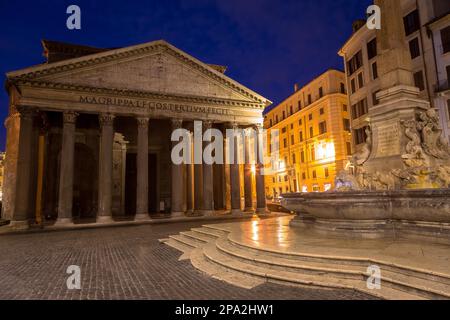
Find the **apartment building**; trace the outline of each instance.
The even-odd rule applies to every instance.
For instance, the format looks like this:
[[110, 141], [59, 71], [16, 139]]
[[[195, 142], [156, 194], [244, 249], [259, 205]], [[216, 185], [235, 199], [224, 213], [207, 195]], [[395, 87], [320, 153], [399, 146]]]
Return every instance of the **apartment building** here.
[[[405, 47], [411, 57], [415, 86], [420, 89], [420, 96], [431, 103], [431, 106], [439, 110], [442, 126], [446, 137], [450, 138], [450, 92], [449, 88], [450, 68], [450, 1], [446, 0], [400, 0], [402, 5], [405, 41]], [[372, 107], [378, 104], [377, 94], [380, 89], [380, 78], [377, 61], [379, 46], [377, 42], [375, 30], [369, 30], [366, 26], [365, 21], [355, 21], [353, 25], [353, 34], [338, 53], [343, 57], [345, 66], [346, 82], [348, 90], [354, 148], [357, 152], [366, 139], [365, 129], [370, 120], [370, 111]], [[382, 25], [381, 28], [390, 28]]]
[[334, 70], [329, 70], [300, 89], [297, 84], [292, 95], [265, 114], [264, 123], [270, 137], [274, 134], [273, 130], [277, 129], [279, 134], [278, 138], [279, 156], [273, 151], [275, 146], [270, 144], [268, 150], [271, 157], [271, 165], [272, 175], [266, 175], [266, 192], [269, 197], [278, 198], [282, 193], [297, 192], [320, 192], [327, 191], [333, 188], [335, 175], [346, 166], [351, 151], [350, 115], [346, 92], [345, 75], [342, 71]]

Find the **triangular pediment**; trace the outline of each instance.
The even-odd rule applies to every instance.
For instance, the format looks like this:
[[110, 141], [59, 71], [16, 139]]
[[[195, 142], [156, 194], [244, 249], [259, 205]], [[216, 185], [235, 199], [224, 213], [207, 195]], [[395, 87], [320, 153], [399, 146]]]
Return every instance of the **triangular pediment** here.
[[193, 96], [244, 101], [255, 103], [268, 104], [268, 100], [219, 72], [212, 67], [194, 58], [164, 41], [156, 41], [147, 44], [114, 50], [39, 66], [9, 73], [7, 78], [12, 79], [16, 78], [79, 86], [159, 93], [167, 94]]

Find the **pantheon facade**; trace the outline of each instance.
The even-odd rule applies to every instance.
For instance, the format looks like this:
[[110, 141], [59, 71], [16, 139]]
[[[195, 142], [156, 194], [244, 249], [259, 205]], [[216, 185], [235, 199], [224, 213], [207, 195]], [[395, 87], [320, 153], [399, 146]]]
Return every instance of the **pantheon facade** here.
[[10, 220], [12, 226], [26, 227], [33, 222], [55, 221], [56, 224], [69, 225], [77, 221], [110, 222], [122, 219], [147, 219], [158, 216], [178, 216], [212, 215], [218, 212], [265, 211], [265, 190], [261, 163], [252, 168], [246, 163], [243, 170], [238, 164], [174, 164], [171, 160], [171, 134], [174, 129], [184, 128], [192, 132], [194, 121], [202, 121], [203, 130], [214, 127], [224, 132], [228, 128], [254, 128], [260, 133], [263, 120], [262, 112], [270, 101], [226, 76], [226, 67], [204, 63], [162, 40], [118, 49], [103, 49], [43, 40], [44, 54], [47, 61], [39, 65], [7, 73], [6, 89], [9, 95], [9, 115], [5, 122], [7, 132], [5, 174], [2, 210], [2, 218]]

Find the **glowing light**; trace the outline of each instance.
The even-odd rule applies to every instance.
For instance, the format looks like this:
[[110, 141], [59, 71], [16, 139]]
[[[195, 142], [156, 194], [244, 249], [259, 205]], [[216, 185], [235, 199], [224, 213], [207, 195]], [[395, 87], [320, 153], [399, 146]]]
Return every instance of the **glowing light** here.
[[254, 241], [258, 241], [259, 239], [259, 233], [258, 222], [257, 220], [253, 220], [252, 223], [252, 240]]
[[252, 174], [255, 174], [256, 172], [256, 167], [253, 163], [253, 165], [251, 165], [251, 170]]
[[304, 193], [308, 193], [308, 187], [306, 186], [302, 186], [302, 192]]
[[335, 147], [333, 142], [329, 142], [325, 143], [326, 142], [320, 142], [317, 147], [317, 155], [318, 159], [327, 159], [334, 158], [335, 156]]
[[332, 190], [331, 189], [331, 184], [324, 184], [324, 188], [325, 192]]
[[284, 170], [286, 167], [286, 166], [285, 162], [280, 160], [279, 163], [279, 168], [280, 170]]

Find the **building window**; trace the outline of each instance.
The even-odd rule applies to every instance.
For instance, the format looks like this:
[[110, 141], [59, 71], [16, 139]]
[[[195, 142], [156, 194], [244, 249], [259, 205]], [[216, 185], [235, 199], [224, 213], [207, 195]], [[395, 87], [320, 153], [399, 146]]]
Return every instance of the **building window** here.
[[347, 154], [348, 156], [352, 155], [352, 152], [351, 143], [349, 142], [346, 143]]
[[270, 127], [272, 127], [273, 123], [272, 124], [272, 119], [270, 119]]
[[311, 94], [308, 94], [308, 99], [307, 97], [308, 101], [308, 105], [310, 105], [312, 102], [312, 98]]
[[343, 122], [344, 130], [348, 132], [351, 132], [351, 127], [350, 120], [345, 118], [344, 117]]
[[299, 122], [299, 126], [302, 126], [302, 119], [300, 119]]
[[302, 105], [300, 99], [298, 102], [298, 110], [299, 112], [302, 108]]
[[316, 179], [317, 177], [317, 175], [316, 170], [313, 170], [312, 173], [313, 179]]
[[313, 115], [311, 114], [309, 114], [309, 121], [312, 121], [313, 119]]
[[365, 127], [358, 129], [354, 130], [354, 133], [355, 145], [358, 145], [366, 142], [367, 138], [366, 131], [366, 127]]
[[342, 94], [346, 94], [345, 84], [344, 83], [340, 83], [340, 91]]
[[283, 120], [285, 120], [286, 116], [286, 114], [284, 110], [282, 114], [283, 116]]
[[301, 163], [305, 163], [305, 155], [304, 151], [301, 151]]
[[362, 52], [360, 51], [354, 55], [348, 62], [348, 75], [350, 76], [358, 70], [362, 65]]
[[314, 135], [314, 132], [313, 127], [310, 127], [309, 131], [310, 129], [310, 137], [311, 139]]
[[327, 132], [327, 126], [326, 121], [322, 121], [324, 122], [319, 123], [319, 130], [320, 134], [323, 134]]
[[294, 145], [295, 144], [294, 135], [291, 135], [291, 145]]
[[284, 149], [285, 148], [287, 148], [287, 141], [285, 137], [283, 140]]
[[373, 80], [377, 79], [378, 77], [378, 71], [377, 64], [375, 61], [372, 65], [372, 76]]
[[287, 182], [288, 181], [288, 177], [286, 174], [284, 177], [284, 182]]
[[450, 52], [450, 26], [448, 26], [440, 31], [441, 35], [441, 39], [442, 43], [443, 54]]
[[377, 94], [381, 91], [379, 90], [378, 90], [372, 93], [372, 101], [373, 105], [377, 105], [379, 104], [379, 100], [377, 98]]
[[290, 125], [291, 131], [294, 127], [294, 124], [293, 123]]
[[320, 111], [320, 115], [322, 115], [326, 112], [324, 112], [324, 108], [321, 108]]
[[311, 149], [311, 161], [315, 161], [316, 157], [315, 156], [315, 149], [313, 146]]
[[300, 142], [303, 142], [303, 132], [301, 131], [300, 130], [299, 137]]
[[370, 60], [375, 57], [377, 56], [377, 42], [375, 37], [373, 40], [372, 40], [367, 44], [368, 58]]
[[404, 25], [406, 37], [407, 36], [420, 29], [420, 22], [419, 13], [417, 9], [406, 16], [404, 18]]
[[293, 113], [293, 106], [290, 106], [290, 115], [294, 114]]
[[358, 74], [358, 83], [359, 89], [364, 87], [364, 83], [363, 74], [362, 72]]
[[305, 180], [306, 180], [306, 174], [304, 171], [302, 174], [302, 179]]
[[421, 71], [414, 73], [414, 80], [415, 86], [419, 88], [421, 92], [422, 91], [425, 89], [423, 74], [423, 72]]
[[280, 122], [279, 121], [278, 115], [276, 115], [276, 123]]
[[363, 99], [356, 103], [357, 104], [352, 105], [352, 119], [355, 119], [360, 117], [368, 113], [367, 100], [368, 99]]
[[324, 168], [324, 173], [326, 178], [330, 177], [329, 176], [329, 170], [326, 166], [326, 168]]
[[351, 80], [351, 92], [353, 95], [356, 91], [356, 83], [354, 78], [352, 79]]
[[292, 163], [295, 164], [296, 164], [296, 158], [295, 154], [292, 154]]
[[283, 134], [286, 133], [287, 129], [288, 128], [284, 127], [283, 126], [282, 131]]
[[414, 59], [420, 56], [420, 50], [418, 37], [415, 38], [409, 42], [409, 47], [411, 58], [412, 59]]
[[323, 89], [321, 86], [319, 89], [319, 98], [322, 98], [323, 96]]
[[344, 112], [348, 112], [348, 106], [344, 104], [343, 106], [343, 110]]

